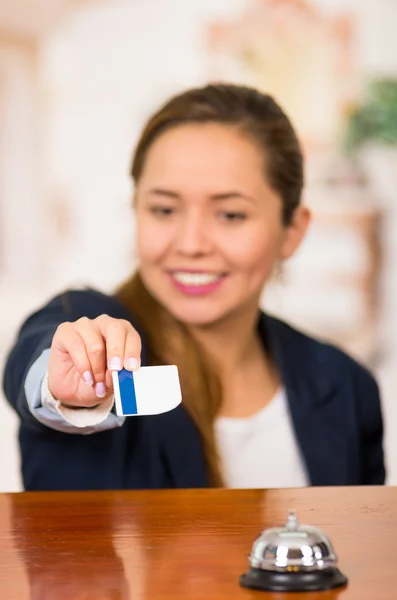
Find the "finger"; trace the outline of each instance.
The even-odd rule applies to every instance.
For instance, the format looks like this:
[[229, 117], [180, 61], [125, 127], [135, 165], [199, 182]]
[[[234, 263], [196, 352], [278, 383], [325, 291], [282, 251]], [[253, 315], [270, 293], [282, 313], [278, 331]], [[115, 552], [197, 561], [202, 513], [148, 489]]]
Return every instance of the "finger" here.
[[120, 371], [123, 367], [123, 360], [125, 348], [126, 334], [126, 329], [125, 322], [119, 319], [109, 319], [106, 322], [102, 321], [104, 323], [102, 333], [105, 339], [106, 345], [107, 365], [109, 370]]
[[135, 371], [139, 369], [141, 360], [141, 339], [138, 333], [132, 326], [130, 323], [127, 323], [126, 334], [125, 346], [124, 359], [124, 368], [131, 371]]
[[100, 399], [96, 396], [94, 387], [87, 387], [83, 391], [79, 391], [79, 396], [78, 401], [75, 396], [69, 397], [65, 399], [62, 399], [62, 405], [68, 408], [74, 408], [78, 407], [83, 408], [94, 408], [101, 404], [112, 392], [108, 392], [106, 398]]
[[91, 364], [88, 355], [87, 355], [85, 343], [79, 334], [73, 327], [72, 323], [67, 322], [60, 325], [57, 330], [53, 338], [52, 347], [67, 356], [67, 359], [71, 359], [75, 368], [81, 375], [84, 382], [90, 385], [94, 384], [94, 378], [91, 369]]
[[[113, 322], [117, 321], [119, 326], [123, 326], [124, 336], [124, 350], [121, 354], [122, 362], [123, 367], [129, 370], [136, 370], [140, 367], [141, 347], [141, 339], [138, 333], [128, 321], [121, 319], [113, 319], [106, 315], [102, 315], [95, 320], [97, 321], [102, 334], [108, 342], [108, 336], [110, 331], [113, 330]], [[110, 348], [108, 355], [110, 360], [115, 356], [119, 347], [116, 342], [116, 347]], [[115, 334], [113, 339], [117, 339]]]
[[100, 399], [104, 398], [107, 392], [105, 380], [106, 366], [106, 351], [105, 342], [101, 333], [95, 322], [86, 318], [82, 318], [75, 322], [74, 327], [82, 338], [86, 348], [86, 352], [90, 361], [91, 371], [94, 379], [96, 396]]

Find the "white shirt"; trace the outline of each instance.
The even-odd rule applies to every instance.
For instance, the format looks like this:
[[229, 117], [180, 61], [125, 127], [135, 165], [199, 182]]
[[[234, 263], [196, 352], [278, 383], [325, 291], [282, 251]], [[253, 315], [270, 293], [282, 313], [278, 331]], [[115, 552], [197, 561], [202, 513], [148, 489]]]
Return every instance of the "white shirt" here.
[[281, 388], [269, 404], [264, 407], [261, 411], [248, 418], [239, 418], [219, 417], [215, 422], [215, 433], [225, 485], [231, 488], [270, 488], [303, 487], [309, 485], [309, 481], [299, 447], [296, 441], [288, 408], [285, 390]]

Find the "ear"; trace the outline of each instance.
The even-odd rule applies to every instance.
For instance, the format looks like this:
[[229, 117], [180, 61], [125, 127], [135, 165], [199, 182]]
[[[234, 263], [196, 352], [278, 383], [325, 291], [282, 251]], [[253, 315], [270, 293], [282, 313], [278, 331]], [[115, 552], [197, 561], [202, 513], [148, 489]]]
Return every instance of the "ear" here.
[[300, 205], [295, 210], [291, 222], [284, 230], [284, 236], [281, 248], [281, 260], [287, 260], [295, 253], [305, 236], [311, 220], [311, 213], [307, 207]]

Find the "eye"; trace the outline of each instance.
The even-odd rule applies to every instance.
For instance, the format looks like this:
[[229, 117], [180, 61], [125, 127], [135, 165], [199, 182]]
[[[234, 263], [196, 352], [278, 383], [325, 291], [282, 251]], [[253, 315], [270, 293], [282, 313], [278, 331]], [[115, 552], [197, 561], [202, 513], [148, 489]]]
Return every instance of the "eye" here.
[[219, 214], [222, 220], [229, 222], [240, 222], [246, 220], [247, 216], [246, 214], [242, 212], [230, 211], [225, 211]]
[[166, 217], [171, 215], [174, 214], [175, 210], [173, 207], [169, 206], [151, 206], [150, 208], [150, 212], [154, 215], [160, 217]]

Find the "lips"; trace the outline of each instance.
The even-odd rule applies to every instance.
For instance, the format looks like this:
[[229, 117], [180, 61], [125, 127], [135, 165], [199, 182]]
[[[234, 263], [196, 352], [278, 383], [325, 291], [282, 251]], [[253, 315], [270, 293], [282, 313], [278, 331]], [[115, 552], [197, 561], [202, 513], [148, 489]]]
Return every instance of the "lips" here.
[[172, 283], [179, 292], [186, 296], [206, 296], [218, 290], [223, 283], [227, 274], [218, 272], [192, 271], [175, 270], [169, 273]]

